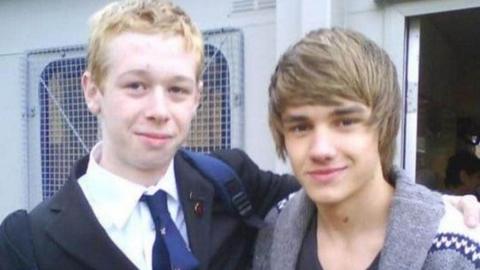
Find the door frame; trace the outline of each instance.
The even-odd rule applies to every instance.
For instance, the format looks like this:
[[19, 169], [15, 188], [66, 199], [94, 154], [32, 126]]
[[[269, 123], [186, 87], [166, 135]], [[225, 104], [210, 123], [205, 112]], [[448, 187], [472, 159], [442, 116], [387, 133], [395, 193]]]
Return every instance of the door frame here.
[[[444, 0], [426, 1], [411, 1], [385, 5], [383, 18], [384, 24], [383, 32], [384, 48], [389, 54], [398, 69], [398, 75], [402, 91], [402, 99], [404, 104], [399, 133], [396, 139], [397, 151], [395, 157], [394, 163], [405, 169], [407, 174], [411, 179], [415, 179], [416, 165], [416, 151], [417, 121], [418, 73], [419, 55], [415, 56], [415, 50], [413, 46], [418, 46], [413, 43], [415, 34], [410, 32], [410, 46], [409, 43], [408, 19], [412, 19], [411, 23], [415, 25], [415, 21], [412, 17], [435, 13], [480, 7], [480, 1], [466, 0]], [[414, 62], [418, 63], [416, 69], [413, 67]], [[418, 30], [418, 43], [420, 39], [420, 33]], [[416, 71], [416, 86], [415, 83], [415, 69]], [[409, 46], [411, 55], [409, 58]]]

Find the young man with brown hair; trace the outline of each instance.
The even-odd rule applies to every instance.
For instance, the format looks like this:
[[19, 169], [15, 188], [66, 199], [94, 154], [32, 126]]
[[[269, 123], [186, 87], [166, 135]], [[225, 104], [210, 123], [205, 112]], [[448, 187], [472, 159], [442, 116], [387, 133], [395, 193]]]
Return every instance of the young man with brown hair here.
[[269, 116], [271, 128], [278, 152], [281, 157], [288, 156], [295, 175], [303, 188], [284, 205], [283, 209], [275, 208], [267, 215], [267, 220], [271, 225], [260, 232], [257, 242], [255, 269], [289, 270], [320, 269], [478, 269], [480, 265], [480, 229], [469, 229], [463, 223], [461, 214], [443, 201], [441, 195], [416, 184], [401, 170], [393, 166], [395, 139], [399, 129], [401, 105], [401, 97], [395, 67], [386, 52], [361, 34], [352, 31], [339, 29], [321, 29], [308, 34], [283, 54], [272, 77], [269, 89]]

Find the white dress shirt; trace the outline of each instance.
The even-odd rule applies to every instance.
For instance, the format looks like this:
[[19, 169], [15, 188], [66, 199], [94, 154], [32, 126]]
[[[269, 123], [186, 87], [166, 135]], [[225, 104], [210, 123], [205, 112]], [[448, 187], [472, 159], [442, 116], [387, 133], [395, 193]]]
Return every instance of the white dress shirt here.
[[92, 149], [86, 174], [79, 178], [78, 182], [97, 219], [108, 235], [121, 251], [141, 270], [152, 270], [152, 250], [155, 238], [155, 228], [147, 204], [139, 201], [143, 194], [151, 195], [162, 188], [167, 194], [167, 206], [171, 216], [187, 245], [189, 246], [183, 211], [179, 200], [175, 178], [173, 160], [170, 163], [164, 177], [158, 181], [155, 186], [145, 187], [113, 174], [102, 167], [98, 163], [101, 157], [101, 141]]

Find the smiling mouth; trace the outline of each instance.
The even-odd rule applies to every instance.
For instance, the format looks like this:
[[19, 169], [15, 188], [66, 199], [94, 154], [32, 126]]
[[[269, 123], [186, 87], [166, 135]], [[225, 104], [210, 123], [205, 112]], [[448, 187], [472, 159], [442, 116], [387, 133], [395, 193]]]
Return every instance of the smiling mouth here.
[[347, 168], [347, 166], [340, 166], [342, 167], [327, 168], [308, 171], [307, 174], [314, 182], [326, 184], [335, 181], [340, 174], [344, 172]]
[[166, 142], [170, 140], [173, 136], [166, 134], [158, 133], [138, 132], [134, 134], [138, 136], [139, 136], [141, 140], [147, 144], [154, 146], [157, 146], [165, 144]]

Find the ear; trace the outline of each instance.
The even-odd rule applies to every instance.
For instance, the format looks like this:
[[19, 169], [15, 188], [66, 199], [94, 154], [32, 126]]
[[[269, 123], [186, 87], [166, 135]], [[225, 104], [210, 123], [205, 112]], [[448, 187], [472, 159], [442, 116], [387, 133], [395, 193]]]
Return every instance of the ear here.
[[81, 85], [82, 83], [82, 85], [84, 96], [86, 103], [87, 106], [90, 112], [96, 115], [100, 114], [101, 110], [101, 101], [103, 96], [101, 91], [100, 90], [100, 89], [94, 81], [90, 72], [86, 70], [82, 76]]

